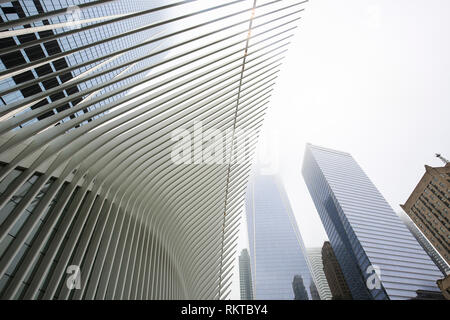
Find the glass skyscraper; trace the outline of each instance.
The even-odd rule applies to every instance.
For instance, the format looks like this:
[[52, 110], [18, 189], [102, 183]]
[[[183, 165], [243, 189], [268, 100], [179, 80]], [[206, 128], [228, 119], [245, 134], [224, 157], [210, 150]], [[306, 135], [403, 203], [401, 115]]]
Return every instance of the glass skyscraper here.
[[307, 186], [322, 221], [347, 283], [354, 299], [411, 299], [416, 297], [418, 290], [437, 291], [436, 280], [441, 277], [441, 273], [377, 189], [350, 154], [307, 144], [304, 157], [302, 173]]
[[241, 300], [253, 300], [253, 289], [251, 273], [250, 260], [249, 254], [247, 249], [243, 249], [239, 257], [239, 262], [240, 294]]
[[247, 191], [246, 202], [247, 221], [249, 238], [251, 265], [254, 288], [254, 296], [256, 300], [261, 299], [290, 300], [295, 298], [305, 300], [311, 299], [310, 285], [313, 280], [310, 271], [302, 238], [299, 232], [288, 198], [280, 181], [273, 175], [254, 175], [250, 180]]
[[[163, 55], [141, 59], [135, 63], [128, 62], [144, 56], [156, 48], [158, 43], [142, 44], [164, 28], [150, 28], [141, 32], [131, 32], [167, 15], [162, 10], [151, 15], [143, 15], [138, 19], [126, 19], [107, 24], [102, 24], [93, 28], [81, 28], [110, 19], [117, 19], [130, 13], [130, 1], [124, 0], [112, 1], [106, 5], [97, 5], [85, 0], [71, 1], [13, 1], [0, 5], [0, 21], [4, 23], [12, 23], [17, 20], [62, 10], [63, 14], [51, 16], [28, 24], [23, 30], [15, 28], [9, 32], [10, 37], [0, 37], [0, 44], [4, 53], [0, 55], [0, 73], [15, 69], [13, 77], [0, 79], [0, 90], [5, 90], [0, 99], [0, 105], [9, 105], [27, 98], [33, 97], [32, 101], [21, 107], [2, 115], [1, 119], [6, 119], [34, 110], [26, 120], [18, 123], [16, 129], [27, 126], [37, 121], [52, 117], [55, 125], [64, 123], [89, 112], [94, 115], [78, 123], [77, 128], [110, 111], [92, 112], [126, 95], [129, 90], [120, 90], [143, 77], [152, 63], [162, 59]], [[151, 2], [143, 0], [137, 0], [132, 2], [135, 11], [151, 10], [157, 7], [158, 1]], [[76, 108], [84, 100], [91, 100], [96, 102], [84, 108]], [[44, 107], [59, 100], [65, 102], [49, 110]], [[125, 35], [110, 41], [107, 40], [122, 32]], [[109, 80], [122, 79], [107, 85]], [[32, 81], [42, 77], [42, 81]], [[68, 113], [68, 108], [74, 112]], [[35, 32], [23, 32], [29, 30]]]

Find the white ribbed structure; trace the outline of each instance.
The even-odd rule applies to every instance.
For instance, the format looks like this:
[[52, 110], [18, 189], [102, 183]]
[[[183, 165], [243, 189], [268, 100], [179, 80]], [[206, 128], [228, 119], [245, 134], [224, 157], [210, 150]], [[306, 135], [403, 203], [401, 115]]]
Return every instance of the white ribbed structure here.
[[[229, 295], [241, 209], [253, 151], [281, 59], [306, 1], [257, 1], [253, 0], [217, 1], [189, 1], [74, 0], [65, 2], [79, 7], [69, 9], [59, 1], [1, 1], [0, 48], [0, 230], [0, 298], [7, 299], [222, 299]], [[183, 128], [192, 134], [194, 141], [203, 135], [193, 130], [194, 123], [202, 123], [203, 130], [212, 129], [230, 133], [231, 138], [212, 142], [213, 146], [226, 149], [225, 160], [244, 150], [242, 161], [213, 164], [175, 164], [170, 157], [176, 143], [172, 138], [173, 131]], [[71, 266], [79, 267], [81, 284], [73, 290], [68, 284]], [[245, 130], [251, 133], [245, 146], [236, 142], [235, 132]], [[202, 152], [195, 149], [192, 158]]]
[[325, 275], [323, 267], [322, 254], [322, 248], [318, 247], [319, 248], [308, 248], [306, 249], [309, 261], [311, 266], [312, 274], [315, 283], [321, 300], [332, 300], [332, 295]]

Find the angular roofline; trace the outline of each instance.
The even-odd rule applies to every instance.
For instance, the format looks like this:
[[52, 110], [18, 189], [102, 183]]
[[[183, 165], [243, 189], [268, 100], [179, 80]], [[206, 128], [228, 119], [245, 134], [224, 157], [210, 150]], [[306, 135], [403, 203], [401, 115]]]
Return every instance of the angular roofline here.
[[306, 147], [311, 147], [309, 148], [317, 149], [323, 151], [340, 154], [341, 155], [346, 155], [351, 157], [351, 154], [347, 152], [337, 150], [324, 147], [311, 144], [312, 143], [306, 143]]

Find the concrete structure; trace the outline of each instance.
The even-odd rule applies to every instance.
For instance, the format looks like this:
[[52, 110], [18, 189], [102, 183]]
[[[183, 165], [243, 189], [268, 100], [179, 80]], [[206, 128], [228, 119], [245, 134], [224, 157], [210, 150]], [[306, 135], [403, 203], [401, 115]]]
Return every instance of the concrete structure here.
[[265, 299], [272, 300], [291, 300], [296, 297], [306, 300], [312, 298], [309, 292], [309, 285], [312, 279], [303, 241], [298, 229], [289, 201], [282, 184], [275, 175], [255, 175], [250, 178], [246, 198], [246, 209], [249, 238], [251, 266], [254, 288], [254, 294], [255, 300]]
[[415, 297], [410, 300], [446, 300], [442, 293], [440, 292], [433, 291], [417, 290], [416, 293], [416, 297]]
[[239, 264], [240, 286], [240, 294], [241, 300], [253, 300], [253, 288], [251, 272], [250, 263], [250, 257], [247, 249], [243, 249], [239, 257]]
[[437, 280], [437, 284], [446, 300], [450, 300], [450, 275], [447, 275], [445, 278]]
[[332, 247], [354, 299], [410, 299], [416, 297], [416, 290], [438, 291], [435, 280], [442, 274], [433, 262], [351, 155], [343, 152], [307, 144], [304, 157], [302, 173], [317, 210], [320, 216]]
[[339, 264], [332, 248], [330, 242], [326, 241], [323, 246], [321, 250], [322, 259], [324, 274], [326, 278], [331, 294], [333, 300], [352, 300], [351, 292], [347, 284]]
[[443, 258], [446, 262], [447, 268], [450, 263], [450, 169], [450, 163], [446, 163], [444, 167], [431, 167], [425, 164], [425, 172], [421, 179], [405, 203], [401, 207], [430, 242]]
[[330, 289], [324, 272], [324, 268], [322, 256], [322, 248], [308, 248], [307, 251], [308, 258], [311, 266], [312, 273], [314, 280], [314, 282], [321, 300], [331, 300], [332, 297]]
[[[54, 1], [0, 1], [0, 98], [0, 299], [224, 299], [230, 294], [230, 281], [236, 256], [236, 242], [250, 163], [280, 61], [301, 13], [304, 1], [260, 2], [246, 0], [213, 2], [207, 1], [88, 0]], [[181, 162], [174, 161], [181, 141], [192, 139], [195, 145]], [[239, 131], [249, 132], [245, 144], [237, 143], [236, 138]], [[215, 162], [207, 162], [208, 152], [218, 156]], [[180, 139], [174, 139], [174, 133], [183, 134]], [[234, 155], [238, 153], [242, 155], [237, 162]], [[225, 150], [220, 158], [217, 150]]]

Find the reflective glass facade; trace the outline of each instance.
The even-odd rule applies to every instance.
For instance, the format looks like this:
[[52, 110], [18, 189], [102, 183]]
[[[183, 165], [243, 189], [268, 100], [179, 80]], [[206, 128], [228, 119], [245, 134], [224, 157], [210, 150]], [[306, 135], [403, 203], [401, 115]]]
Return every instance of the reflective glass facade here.
[[[132, 73], [144, 68], [161, 59], [161, 56], [149, 58], [126, 66], [127, 62], [147, 54], [157, 47], [155, 43], [147, 45], [115, 55], [111, 54], [148, 40], [164, 28], [154, 28], [135, 33], [111, 41], [101, 42], [119, 33], [125, 33], [163, 18], [167, 13], [159, 12], [136, 19], [123, 20], [86, 30], [79, 29], [81, 25], [68, 26], [40, 31], [36, 29], [51, 25], [61, 25], [65, 23], [78, 20], [91, 21], [81, 24], [85, 26], [130, 13], [130, 0], [121, 0], [112, 2], [107, 5], [89, 7], [78, 11], [75, 7], [90, 2], [85, 0], [53, 1], [46, 0], [36, 1], [22, 1], [0, 4], [0, 22], [12, 21], [57, 10], [66, 10], [67, 13], [31, 23], [27, 26], [36, 28], [35, 33], [20, 34], [0, 39], [1, 48], [11, 47], [69, 32], [73, 30], [77, 32], [50, 41], [8, 54], [0, 55], [0, 71], [40, 61], [47, 58], [47, 63], [40, 64], [13, 77], [0, 80], [0, 91], [63, 70], [68, 71], [34, 85], [0, 96], [0, 107], [71, 82], [81, 77], [87, 77], [96, 73], [100, 74], [80, 83], [67, 87], [23, 108], [17, 110], [7, 116], [19, 115], [29, 111], [41, 108], [51, 103], [71, 96], [75, 97], [66, 103], [51, 110], [46, 110], [16, 128], [18, 129], [60, 113], [70, 108], [77, 109], [73, 114], [61, 118], [59, 125], [108, 104], [124, 96], [129, 90], [120, 91], [85, 108], [75, 108], [84, 99], [91, 100], [107, 94], [142, 78], [146, 73], [139, 73], [84, 95], [79, 94], [84, 90], [89, 89], [123, 75]], [[133, 1], [133, 10], [140, 11], [152, 9], [162, 1]], [[102, 111], [77, 125], [82, 126], [106, 113]], [[85, 63], [90, 60], [98, 60], [91, 63]], [[105, 56], [107, 59], [97, 59]], [[93, 43], [98, 45], [88, 46]]]
[[[410, 299], [416, 297], [416, 290], [438, 291], [436, 280], [442, 276], [440, 272], [387, 202], [350, 154], [307, 144], [305, 152], [302, 173], [346, 280], [354, 299]], [[381, 286], [368, 286], [367, 283], [375, 284], [374, 273], [369, 266], [380, 269]]]
[[251, 275], [250, 262], [250, 258], [247, 249], [243, 249], [239, 257], [239, 264], [240, 286], [240, 294], [241, 300], [253, 300], [253, 288]]
[[274, 176], [254, 176], [250, 182], [247, 192], [246, 205], [252, 273], [255, 299], [291, 300], [295, 298], [304, 300], [311, 299], [310, 285], [313, 281], [305, 254], [305, 248], [294, 217], [286, 194], [281, 184]]

